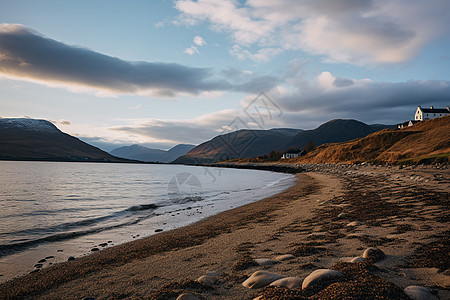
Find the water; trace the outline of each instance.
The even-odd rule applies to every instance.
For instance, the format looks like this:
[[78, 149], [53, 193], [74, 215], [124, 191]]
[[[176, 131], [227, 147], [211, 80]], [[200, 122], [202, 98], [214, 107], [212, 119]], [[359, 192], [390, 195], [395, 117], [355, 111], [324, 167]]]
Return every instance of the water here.
[[292, 175], [252, 170], [226, 169], [170, 165], [117, 164], [48, 162], [5, 162], [0, 162], [0, 281], [4, 281], [16, 276], [25, 274], [36, 269], [35, 264], [42, 258], [52, 256], [43, 263], [43, 267], [65, 260], [70, 256], [80, 256], [88, 254], [93, 247], [103, 248], [153, 234], [157, 231], [168, 230], [187, 225], [208, 216], [273, 195], [292, 185], [294, 179]]

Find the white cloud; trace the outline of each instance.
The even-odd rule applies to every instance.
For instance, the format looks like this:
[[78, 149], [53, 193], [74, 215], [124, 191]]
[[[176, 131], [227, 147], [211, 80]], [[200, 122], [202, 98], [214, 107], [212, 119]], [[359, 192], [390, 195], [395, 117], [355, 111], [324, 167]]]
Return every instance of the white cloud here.
[[[357, 0], [335, 0], [331, 1], [321, 0], [280, 0], [276, 1], [260, 0], [249, 0], [244, 3], [234, 0], [181, 0], [176, 2], [176, 7], [180, 12], [179, 19], [190, 25], [208, 22], [213, 30], [229, 34], [240, 49], [233, 47], [231, 54], [239, 58], [252, 56], [245, 47], [257, 46], [267, 49], [302, 50], [313, 54], [322, 55], [327, 61], [357, 64], [372, 64], [376, 63], [387, 64], [406, 62], [418, 54], [421, 49], [438, 36], [449, 38], [447, 22], [450, 17], [450, 2], [446, 0], [436, 0], [431, 3], [426, 1], [392, 0], [367, 1]], [[275, 56], [260, 54], [265, 59]]]
[[200, 36], [195, 36], [193, 40], [193, 43], [198, 46], [204, 46], [206, 43], [204, 39]]
[[192, 55], [200, 53], [199, 52], [197, 48], [198, 47], [193, 46], [190, 47], [185, 49], [184, 52], [185, 53], [192, 56]]
[[256, 53], [252, 53], [248, 50], [247, 49], [243, 49], [238, 45], [236, 44], [231, 48], [229, 52], [232, 56], [236, 57], [240, 60], [244, 60], [249, 59], [256, 62], [260, 63], [262, 62], [266, 62], [273, 58], [275, 56], [283, 52], [283, 50], [279, 48], [265, 48], [259, 49]]

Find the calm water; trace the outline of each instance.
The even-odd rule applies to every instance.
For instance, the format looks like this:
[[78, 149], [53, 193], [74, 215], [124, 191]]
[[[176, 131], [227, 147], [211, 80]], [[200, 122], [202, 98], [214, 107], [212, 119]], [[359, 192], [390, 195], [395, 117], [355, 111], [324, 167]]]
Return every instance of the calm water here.
[[[89, 163], [21, 162], [0, 162], [0, 281], [33, 270], [33, 260], [24, 257], [40, 255], [43, 251], [61, 261], [66, 259], [70, 255], [78, 256], [88, 252], [94, 247], [109, 240], [108, 246], [152, 234], [157, 230], [168, 230], [189, 224], [207, 216], [275, 194], [292, 185], [294, 179], [292, 175], [252, 170], [246, 170], [167, 165], [111, 164]], [[15, 266], [18, 262], [23, 262], [19, 269]]]

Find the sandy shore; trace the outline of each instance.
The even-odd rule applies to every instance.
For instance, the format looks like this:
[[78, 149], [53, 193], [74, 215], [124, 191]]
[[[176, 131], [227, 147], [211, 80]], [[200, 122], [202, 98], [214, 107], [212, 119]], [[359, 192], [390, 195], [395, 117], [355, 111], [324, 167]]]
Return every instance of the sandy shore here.
[[[147, 299], [175, 299], [182, 293], [196, 294], [199, 299], [252, 299], [259, 296], [263, 299], [342, 299], [349, 295], [355, 298], [365, 292], [372, 295], [385, 296], [389, 294], [391, 299], [408, 299], [402, 289], [408, 286], [417, 285], [431, 288], [431, 296], [450, 299], [449, 255], [450, 245], [449, 204], [450, 176], [448, 168], [422, 167], [384, 167], [362, 166], [332, 166], [310, 166], [307, 172], [298, 174], [298, 183], [281, 194], [225, 212], [192, 225], [100, 251], [92, 255], [50, 267], [0, 285], [1, 298], [80, 299], [87, 297], [98, 299], [142, 298]], [[279, 288], [248, 289], [241, 284], [255, 271], [265, 270], [285, 276], [294, 276], [304, 280], [313, 270], [330, 268], [339, 271], [344, 275], [337, 279], [306, 290]], [[362, 254], [367, 247], [377, 247], [387, 256], [377, 262], [345, 263]], [[271, 259], [290, 253], [292, 258], [268, 265], [256, 264], [272, 262], [258, 259]], [[215, 272], [203, 284], [195, 280], [211, 271]]]

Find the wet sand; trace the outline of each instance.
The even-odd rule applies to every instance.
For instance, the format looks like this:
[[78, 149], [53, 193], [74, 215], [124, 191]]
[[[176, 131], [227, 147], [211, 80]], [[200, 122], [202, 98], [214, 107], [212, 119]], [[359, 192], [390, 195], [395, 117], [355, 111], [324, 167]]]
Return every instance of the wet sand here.
[[[148, 299], [175, 299], [183, 293], [191, 293], [202, 299], [269, 299], [341, 299], [348, 295], [384, 293], [394, 299], [408, 299], [402, 289], [408, 286], [417, 285], [428, 287], [442, 299], [450, 299], [449, 254], [450, 245], [449, 204], [450, 177], [448, 168], [439, 169], [432, 167], [409, 167], [402, 169], [394, 167], [352, 166], [322, 166], [308, 166], [308, 172], [299, 173], [297, 185], [275, 196], [219, 214], [192, 225], [100, 251], [92, 255], [56, 265], [0, 285], [1, 298], [81, 299], [88, 297], [99, 299], [143, 298]], [[254, 271], [265, 270], [285, 276], [293, 276], [304, 279], [316, 269], [336, 269], [344, 274], [339, 280], [326, 282], [312, 289], [301, 290], [270, 287], [258, 289], [249, 289], [241, 285]], [[387, 257], [375, 262], [347, 263], [354, 257], [361, 256], [367, 247], [378, 247]], [[263, 258], [273, 259], [286, 253], [294, 256], [274, 264], [260, 266], [256, 264]], [[210, 281], [203, 285], [195, 280], [211, 271]]]

